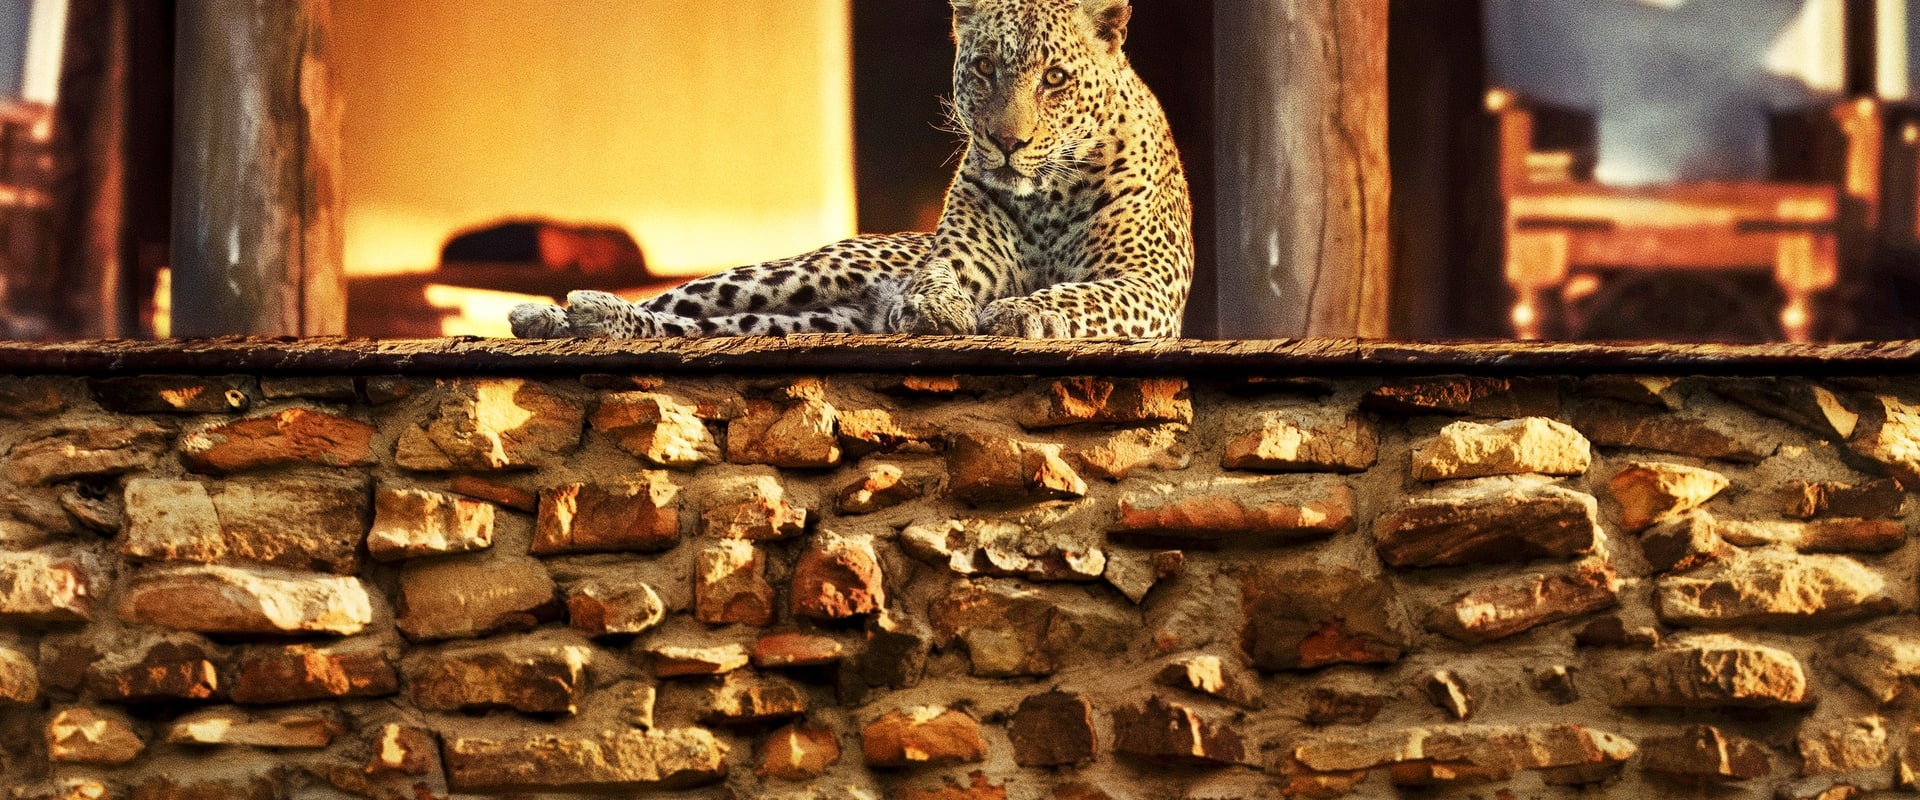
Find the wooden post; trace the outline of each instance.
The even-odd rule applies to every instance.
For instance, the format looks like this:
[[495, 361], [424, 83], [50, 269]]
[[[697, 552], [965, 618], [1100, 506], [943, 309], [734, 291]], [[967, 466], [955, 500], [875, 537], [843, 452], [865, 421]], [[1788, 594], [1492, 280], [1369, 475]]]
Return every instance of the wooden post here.
[[1240, 0], [1215, 5], [1216, 76], [1220, 334], [1232, 338], [1334, 336], [1385, 337], [1388, 332], [1390, 270], [1388, 208], [1390, 186], [1387, 135], [1387, 0]]
[[343, 333], [345, 320], [339, 192], [340, 101], [330, 66], [330, 0], [180, 0], [177, 11], [173, 268], [173, 333], [182, 337], [234, 334], [323, 335]]

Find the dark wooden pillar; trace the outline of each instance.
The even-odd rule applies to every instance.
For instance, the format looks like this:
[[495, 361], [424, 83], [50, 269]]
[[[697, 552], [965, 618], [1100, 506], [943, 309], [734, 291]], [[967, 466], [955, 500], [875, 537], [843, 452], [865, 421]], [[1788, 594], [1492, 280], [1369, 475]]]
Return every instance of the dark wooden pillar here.
[[1843, 0], [1843, 52], [1844, 93], [1850, 97], [1873, 97], [1879, 95], [1877, 0]]
[[1423, 339], [1509, 336], [1507, 289], [1503, 274], [1504, 229], [1499, 183], [1502, 166], [1497, 156], [1498, 125], [1485, 107], [1488, 82], [1482, 0], [1391, 0], [1389, 82], [1392, 173], [1393, 337]]
[[1232, 338], [1323, 336], [1385, 337], [1388, 332], [1390, 262], [1388, 249], [1387, 44], [1388, 0], [1240, 0], [1215, 7], [1219, 276], [1220, 334]]
[[330, 63], [330, 0], [180, 0], [177, 18], [173, 272], [173, 332], [180, 337], [227, 334], [320, 335], [343, 333], [345, 317], [339, 192], [340, 102]]

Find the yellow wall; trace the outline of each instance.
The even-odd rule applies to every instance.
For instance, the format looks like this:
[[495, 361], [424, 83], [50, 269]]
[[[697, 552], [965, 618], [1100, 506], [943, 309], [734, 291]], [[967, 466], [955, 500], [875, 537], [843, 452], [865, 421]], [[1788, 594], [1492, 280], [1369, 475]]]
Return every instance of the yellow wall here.
[[849, 0], [335, 0], [340, 69], [345, 99], [346, 269], [356, 274], [429, 268], [449, 231], [504, 216], [537, 214], [573, 221], [622, 223], [639, 239], [656, 271], [687, 273], [795, 254], [853, 233]]

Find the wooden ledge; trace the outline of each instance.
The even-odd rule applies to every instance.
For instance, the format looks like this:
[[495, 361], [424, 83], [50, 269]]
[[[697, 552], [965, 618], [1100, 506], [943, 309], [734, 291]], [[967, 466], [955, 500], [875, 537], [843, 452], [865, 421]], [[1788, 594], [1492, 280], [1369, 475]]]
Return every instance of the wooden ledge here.
[[530, 341], [468, 338], [396, 340], [257, 338], [151, 341], [92, 341], [48, 344], [0, 343], [0, 373], [91, 375], [165, 374], [400, 375], [441, 376], [714, 373], [818, 373], [1033, 374], [1338, 376], [1343, 375], [1573, 375], [1598, 373], [1752, 375], [1853, 375], [1920, 374], [1920, 341], [1828, 345], [1757, 345], [1425, 343], [1323, 339], [1252, 341], [1040, 341], [974, 337], [809, 335], [780, 338]]

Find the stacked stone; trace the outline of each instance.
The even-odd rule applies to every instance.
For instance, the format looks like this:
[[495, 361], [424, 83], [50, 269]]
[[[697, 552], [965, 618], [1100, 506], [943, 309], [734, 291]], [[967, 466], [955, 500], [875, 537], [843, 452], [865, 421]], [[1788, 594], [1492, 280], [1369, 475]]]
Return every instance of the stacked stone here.
[[401, 798], [618, 796], [1118, 799], [1435, 796], [1852, 798], [1920, 791], [1920, 628], [1905, 486], [1920, 484], [1920, 399], [1902, 380], [1596, 377], [1375, 379], [612, 376], [566, 378], [238, 377], [0, 378], [0, 785], [4, 799]]

